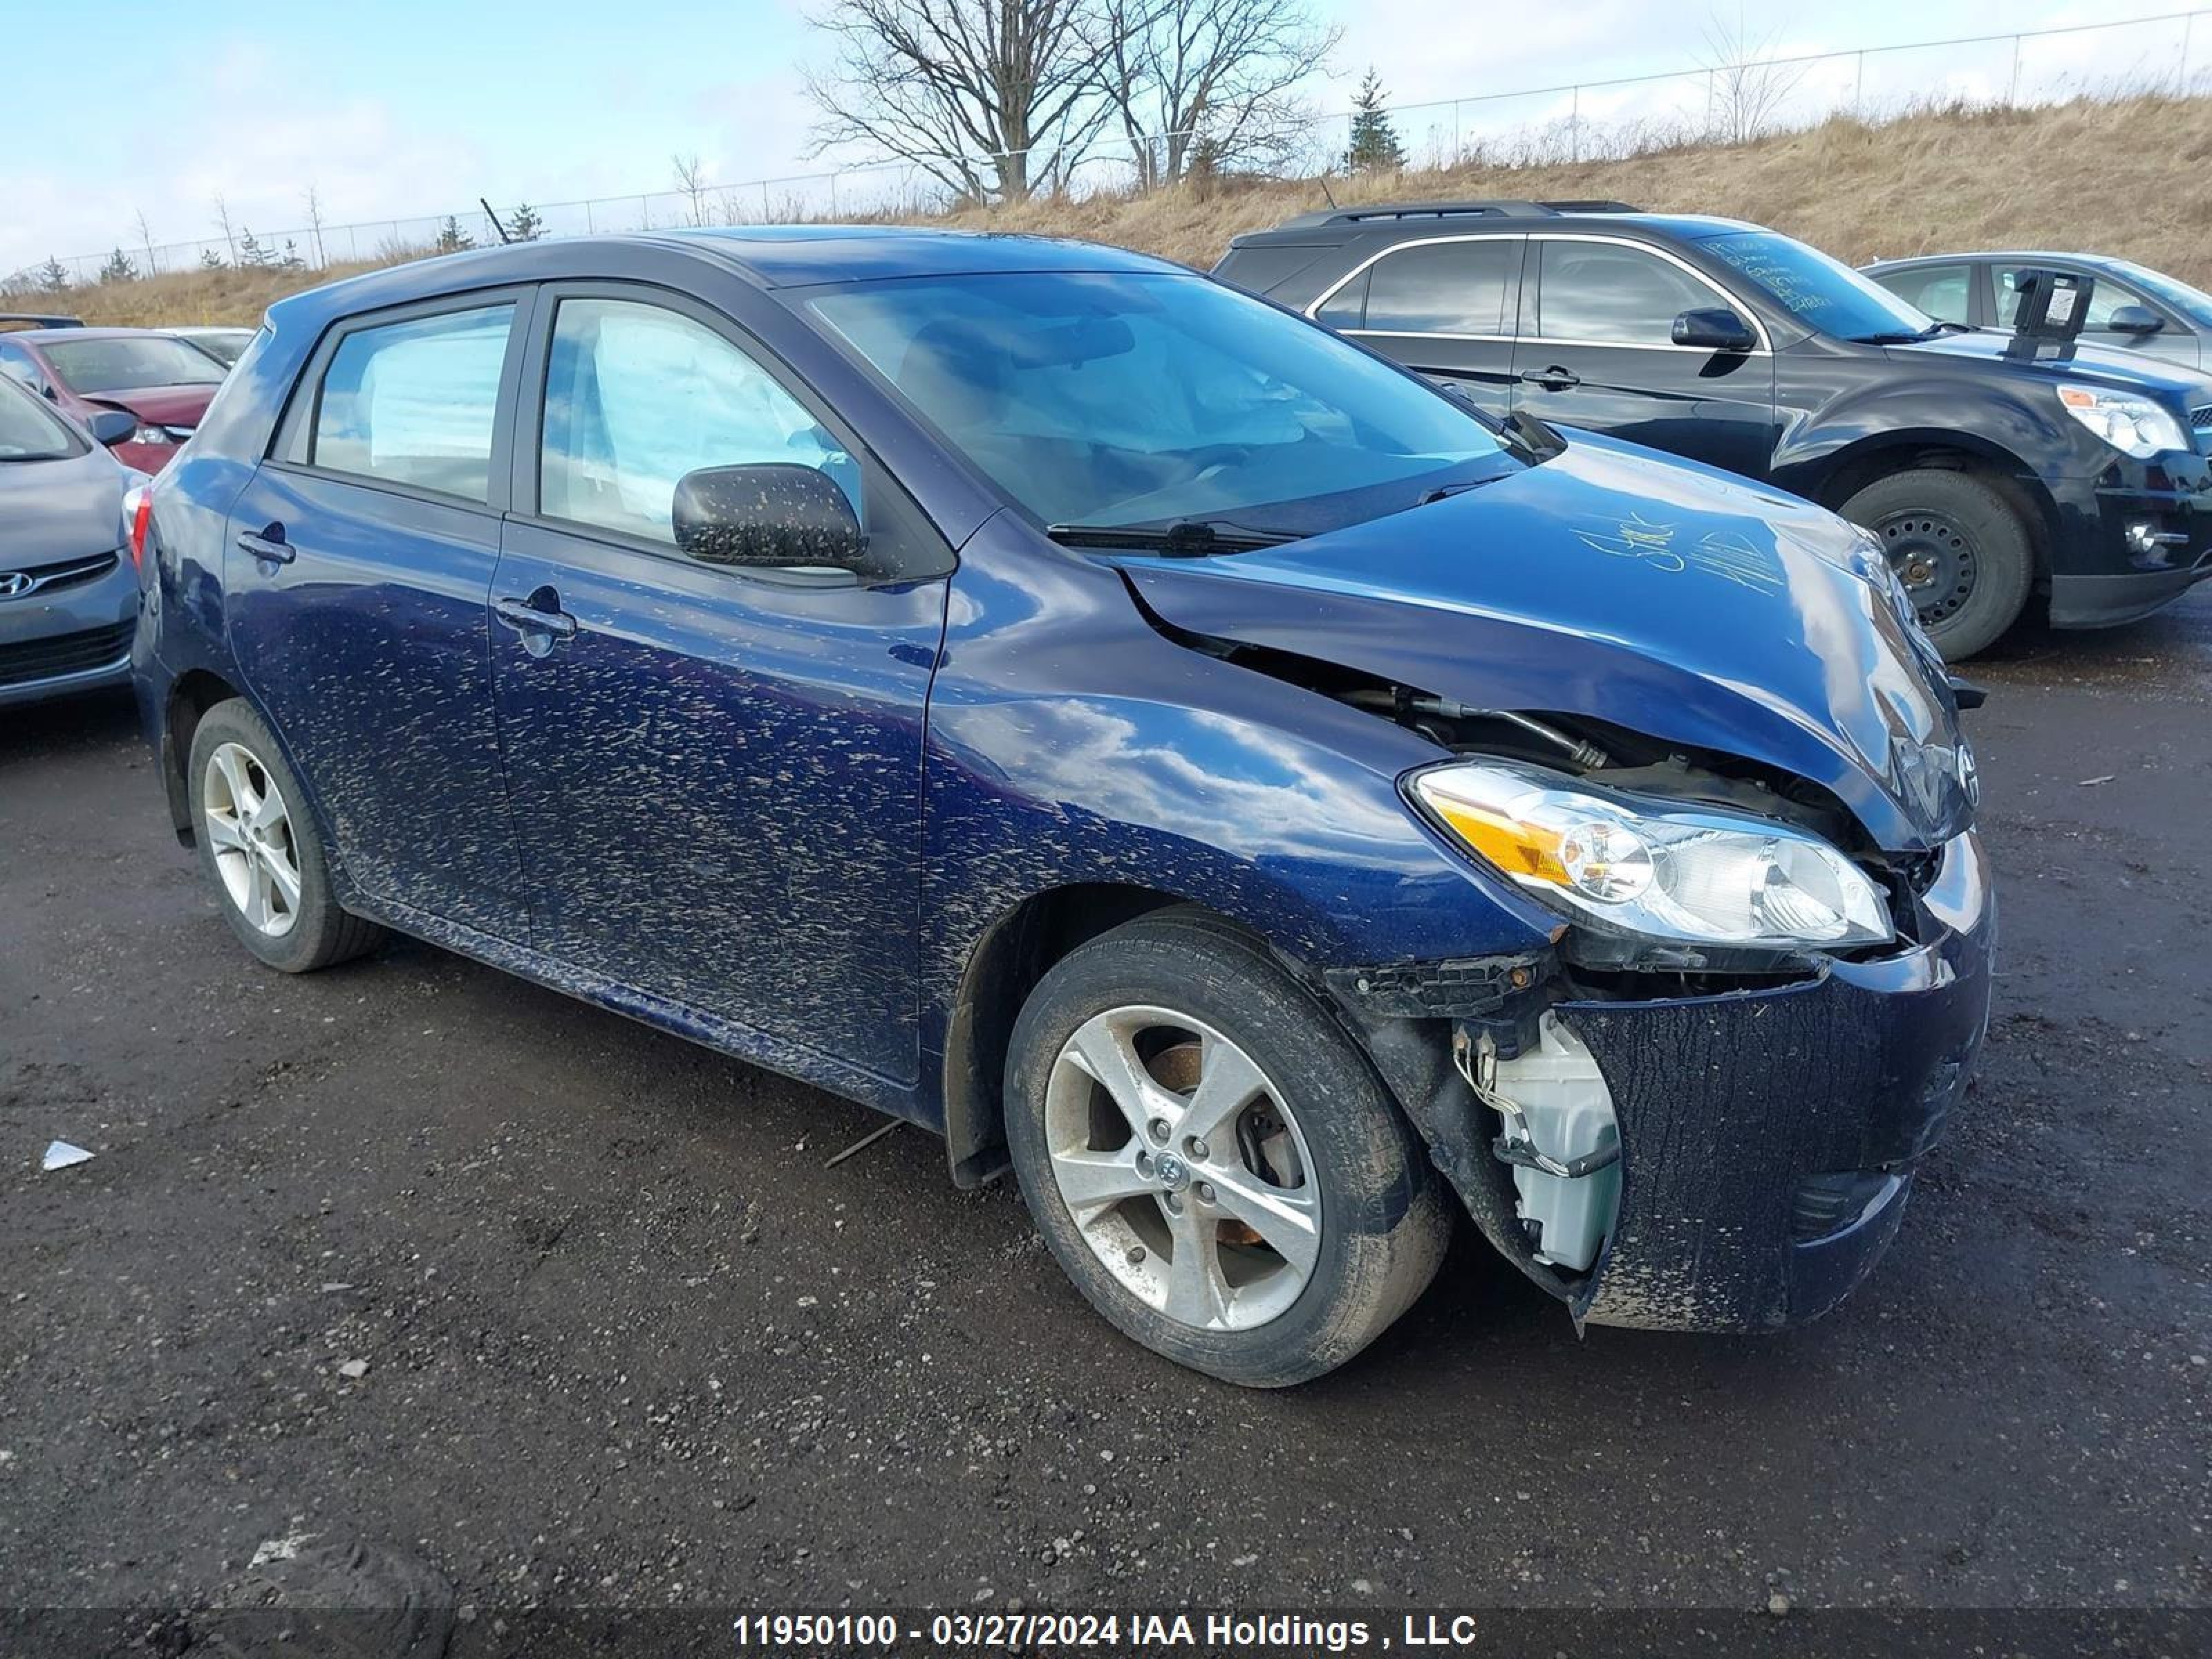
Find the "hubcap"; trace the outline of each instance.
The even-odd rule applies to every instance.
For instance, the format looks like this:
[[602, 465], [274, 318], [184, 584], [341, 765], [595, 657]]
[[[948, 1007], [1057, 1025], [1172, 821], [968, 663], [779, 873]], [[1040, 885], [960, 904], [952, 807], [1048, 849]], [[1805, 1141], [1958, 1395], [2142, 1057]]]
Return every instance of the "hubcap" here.
[[1243, 1050], [1203, 1022], [1161, 1006], [1130, 1006], [1102, 1012], [1079, 1028], [1056, 1058], [1046, 1092], [1045, 1131], [1056, 1187], [1089, 1248], [1120, 1283], [1147, 1305], [1194, 1329], [1248, 1330], [1278, 1316], [1295, 1303], [1318, 1262], [1322, 1215], [1308, 1147], [1283, 1096]]
[[1893, 514], [1875, 526], [1885, 544], [1887, 557], [1911, 596], [1923, 627], [1935, 627], [1955, 615], [1971, 598], [1978, 576], [1976, 547], [1966, 531], [1947, 515], [1923, 510]]
[[212, 752], [203, 780], [202, 815], [218, 875], [232, 906], [257, 930], [274, 939], [288, 933], [296, 922], [302, 887], [288, 808], [268, 769], [248, 749], [227, 742]]

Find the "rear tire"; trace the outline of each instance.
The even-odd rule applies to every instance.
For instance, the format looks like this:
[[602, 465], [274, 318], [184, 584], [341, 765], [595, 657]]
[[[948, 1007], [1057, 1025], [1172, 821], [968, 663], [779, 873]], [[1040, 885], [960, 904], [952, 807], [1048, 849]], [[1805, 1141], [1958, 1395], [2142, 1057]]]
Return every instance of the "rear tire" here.
[[2006, 495], [1985, 479], [1954, 469], [1919, 468], [1886, 477], [1856, 493], [1841, 507], [1841, 516], [1876, 533], [1916, 605], [1923, 629], [1946, 660], [1959, 661], [1987, 648], [2019, 619], [2029, 596], [2034, 573], [2033, 550], [2027, 526]]
[[341, 908], [331, 896], [326, 858], [304, 793], [264, 721], [243, 698], [233, 698], [208, 709], [194, 731], [185, 775], [198, 862], [232, 930], [258, 960], [289, 974], [312, 971], [362, 955], [380, 942], [383, 929]]
[[1294, 980], [1255, 941], [1202, 912], [1178, 908], [1148, 915], [1087, 943], [1054, 966], [1030, 995], [1013, 1032], [1006, 1082], [1006, 1139], [1020, 1187], [1053, 1254], [1092, 1306], [1130, 1337], [1177, 1363], [1242, 1386], [1276, 1388], [1306, 1381], [1346, 1362], [1396, 1321], [1433, 1279], [1449, 1235], [1450, 1214], [1420, 1142], [1364, 1054], [1316, 996]]

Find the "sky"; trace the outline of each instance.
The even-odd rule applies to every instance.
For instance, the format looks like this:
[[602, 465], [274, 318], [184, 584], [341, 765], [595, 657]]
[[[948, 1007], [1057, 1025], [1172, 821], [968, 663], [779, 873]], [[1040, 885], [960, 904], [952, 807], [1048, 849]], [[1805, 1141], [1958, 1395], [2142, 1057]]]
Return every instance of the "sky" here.
[[[361, 0], [350, 6], [204, 0], [196, 4], [0, 0], [0, 35], [15, 46], [5, 140], [0, 142], [0, 270], [126, 246], [173, 243], [218, 236], [217, 201], [238, 225], [270, 238], [305, 227], [311, 187], [327, 225], [441, 215], [487, 197], [497, 206], [671, 190], [675, 155], [696, 158], [720, 185], [818, 172], [842, 158], [812, 158], [801, 67], [824, 55], [801, 0]], [[1368, 66], [1381, 75], [1409, 143], [1441, 143], [1453, 114], [1410, 107], [1427, 101], [1687, 69], [1709, 55], [1704, 39], [1716, 16], [1779, 52], [1815, 52], [2170, 13], [2187, 0], [2125, 5], [2026, 0], [1999, 15], [1983, 0], [1863, 0], [1851, 7], [1585, 0], [1549, 7], [1485, 5], [1481, 0], [1312, 0], [1317, 12], [1346, 27], [1345, 45], [1307, 88], [1317, 109], [1340, 114]], [[2094, 63], [2122, 74], [2179, 59], [2183, 25], [2168, 24], [2038, 46], [2030, 64], [2057, 75]], [[1999, 89], [2009, 73], [2009, 49], [1877, 56], [1867, 74], [1887, 88]], [[1462, 106], [1461, 131], [1566, 114], [1566, 94]], [[1586, 94], [1583, 117], [1638, 115], [1693, 84]], [[2198, 80], [2212, 70], [2212, 12], [2190, 30]], [[771, 187], [763, 203], [823, 199], [811, 184]], [[90, 16], [99, 18], [99, 40], [71, 45]], [[352, 233], [354, 252], [373, 252], [374, 228]], [[554, 217], [556, 228], [583, 228], [580, 210]], [[844, 180], [848, 204], [871, 180]]]

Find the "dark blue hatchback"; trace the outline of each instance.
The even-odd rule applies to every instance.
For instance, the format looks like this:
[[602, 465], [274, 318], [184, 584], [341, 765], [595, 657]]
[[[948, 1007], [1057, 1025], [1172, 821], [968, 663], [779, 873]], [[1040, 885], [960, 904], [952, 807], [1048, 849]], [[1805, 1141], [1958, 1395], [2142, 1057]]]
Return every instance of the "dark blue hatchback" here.
[[238, 938], [275, 969], [325, 967], [398, 927], [933, 1128], [963, 1184], [1012, 1170], [1057, 1259], [1100, 1312], [1172, 1359], [1249, 1385], [1293, 1383], [1348, 1359], [1413, 1303], [1437, 1269], [1455, 1209], [1581, 1321], [1694, 1330], [1774, 1329], [1825, 1312], [1872, 1267], [1972, 1064], [1987, 1015], [1992, 906], [1954, 693], [1878, 549], [1842, 520], [1784, 495], [1615, 442], [1487, 420], [1355, 343], [1172, 265], [1092, 246], [897, 230], [801, 228], [550, 242], [468, 253], [363, 276], [281, 302], [152, 499], [135, 663], [173, 817]]

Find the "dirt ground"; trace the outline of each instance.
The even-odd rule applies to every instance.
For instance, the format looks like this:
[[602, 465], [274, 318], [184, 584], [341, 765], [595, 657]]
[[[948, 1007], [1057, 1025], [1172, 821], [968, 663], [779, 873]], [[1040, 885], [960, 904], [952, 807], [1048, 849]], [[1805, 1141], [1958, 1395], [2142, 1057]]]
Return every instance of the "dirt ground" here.
[[[1991, 699], [1972, 716], [2004, 913], [2000, 999], [1983, 1073], [1923, 1178], [1897, 1248], [1858, 1296], [1825, 1323], [1778, 1340], [1707, 1340], [1571, 1327], [1565, 1315], [1464, 1237], [1427, 1298], [1360, 1361], [1314, 1386], [1266, 1397], [1215, 1385], [1133, 1349], [1090, 1314], [1053, 1267], [1010, 1189], [955, 1193], [937, 1141], [906, 1127], [831, 1170], [824, 1161], [877, 1125], [862, 1110], [419, 944], [305, 979], [270, 975], [237, 949], [170, 834], [127, 699], [0, 712], [0, 1605], [120, 1608], [149, 1651], [191, 1645], [177, 1614], [307, 1568], [452, 1610], [457, 1631], [489, 1632], [496, 1610], [557, 1605], [1483, 1607], [2202, 1608], [2211, 1601], [2212, 1436], [2212, 592], [2113, 634], [2035, 638], [1975, 667]], [[76, 1169], [39, 1172], [54, 1137], [96, 1154]]]

